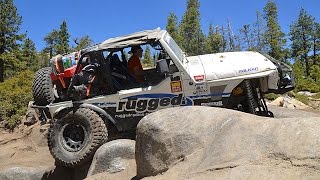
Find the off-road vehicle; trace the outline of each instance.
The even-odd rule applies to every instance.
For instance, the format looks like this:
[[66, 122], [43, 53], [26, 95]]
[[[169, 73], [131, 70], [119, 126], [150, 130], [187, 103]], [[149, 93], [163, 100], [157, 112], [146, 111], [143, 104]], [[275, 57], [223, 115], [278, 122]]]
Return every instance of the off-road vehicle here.
[[[50, 120], [51, 124], [48, 137], [48, 144], [51, 153], [58, 163], [71, 167], [78, 165], [90, 160], [98, 147], [117, 134], [134, 130], [140, 119], [148, 114], [160, 109], [178, 106], [211, 106], [228, 108], [263, 116], [272, 116], [268, 109], [264, 99], [264, 94], [269, 92], [278, 93], [284, 93], [294, 88], [292, 69], [288, 66], [268, 56], [255, 52], [231, 52], [201, 55], [188, 57], [181, 49], [167, 31], [158, 29], [148, 30], [120, 37], [112, 38], [72, 55], [70, 59], [68, 55], [54, 57], [51, 61], [52, 67], [39, 70], [33, 83], [34, 107], [38, 108], [46, 118]], [[137, 83], [127, 70], [128, 53], [131, 46], [141, 45], [145, 51], [148, 48], [153, 56], [155, 66], [144, 70], [146, 75], [144, 83]]]

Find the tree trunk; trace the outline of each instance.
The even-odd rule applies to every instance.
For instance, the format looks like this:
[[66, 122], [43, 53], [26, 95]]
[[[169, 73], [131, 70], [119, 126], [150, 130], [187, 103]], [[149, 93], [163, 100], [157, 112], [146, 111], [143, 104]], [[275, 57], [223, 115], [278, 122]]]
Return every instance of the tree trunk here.
[[4, 82], [4, 59], [1, 58], [1, 55], [3, 55], [5, 51], [4, 52], [4, 48], [1, 47], [0, 50], [0, 83], [3, 82]]
[[317, 60], [316, 57], [316, 50], [317, 52], [316, 47], [316, 40], [314, 37], [313, 44], [313, 64], [314, 66], [317, 62], [315, 61]]
[[306, 76], [309, 77], [310, 75], [310, 66], [308, 56], [309, 55], [305, 54], [305, 58], [306, 68]]
[[4, 60], [0, 58], [0, 83], [3, 82], [4, 82]]

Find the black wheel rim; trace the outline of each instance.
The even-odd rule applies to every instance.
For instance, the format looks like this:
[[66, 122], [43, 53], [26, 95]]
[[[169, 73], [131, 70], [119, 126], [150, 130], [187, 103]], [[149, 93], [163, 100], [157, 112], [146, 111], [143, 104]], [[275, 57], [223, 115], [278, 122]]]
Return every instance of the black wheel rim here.
[[64, 149], [70, 152], [76, 152], [81, 150], [84, 146], [86, 141], [87, 133], [85, 128], [82, 124], [75, 122], [69, 122], [63, 126], [61, 131], [60, 136], [62, 143]]

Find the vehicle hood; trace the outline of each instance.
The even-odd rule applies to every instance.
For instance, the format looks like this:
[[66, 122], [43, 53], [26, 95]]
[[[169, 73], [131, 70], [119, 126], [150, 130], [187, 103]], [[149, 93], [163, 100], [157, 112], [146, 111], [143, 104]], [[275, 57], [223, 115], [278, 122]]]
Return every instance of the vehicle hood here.
[[277, 69], [276, 67], [268, 58], [257, 52], [245, 52], [229, 52], [223, 53], [209, 54], [197, 56], [193, 56], [187, 57], [188, 69], [191, 77], [197, 77], [203, 75], [206, 81], [215, 80], [234, 77], [258, 73]]

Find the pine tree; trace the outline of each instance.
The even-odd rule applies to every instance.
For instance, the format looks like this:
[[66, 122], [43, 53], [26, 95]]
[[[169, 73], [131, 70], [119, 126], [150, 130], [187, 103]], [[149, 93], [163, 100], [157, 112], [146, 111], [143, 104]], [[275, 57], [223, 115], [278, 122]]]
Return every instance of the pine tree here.
[[77, 45], [74, 49], [78, 51], [82, 49], [84, 49], [92, 45], [93, 43], [92, 39], [87, 35], [85, 36], [80, 38], [76, 38], [74, 41]]
[[208, 38], [207, 36], [206, 43], [206, 53], [208, 53], [208, 54], [221, 52], [223, 49], [223, 40], [222, 36], [219, 32], [219, 27], [216, 27], [216, 31], [214, 28], [212, 24], [210, 24], [209, 27]]
[[182, 37], [180, 36], [178, 24], [178, 20], [177, 16], [173, 13], [170, 13], [167, 19], [167, 22], [166, 29], [168, 32], [178, 45], [181, 45], [182, 41]]
[[29, 38], [26, 38], [23, 43], [21, 47], [22, 55], [22, 60], [26, 62], [27, 66], [30, 70], [36, 71], [39, 67], [40, 61], [39, 63], [36, 59], [36, 50], [34, 42]]
[[147, 46], [145, 50], [143, 61], [143, 64], [146, 66], [152, 66], [152, 59], [150, 51], [150, 48]]
[[64, 54], [69, 52], [69, 40], [70, 36], [68, 32], [67, 25], [66, 21], [63, 21], [61, 25], [60, 24], [59, 36], [57, 48], [57, 53], [60, 54]]
[[201, 29], [200, 20], [200, 10], [199, 12], [200, 5], [199, 0], [188, 0], [187, 3], [187, 8], [185, 13], [180, 24], [180, 33], [182, 37], [182, 42], [181, 44], [183, 48], [188, 54], [189, 55], [195, 55], [204, 53], [205, 37]]
[[306, 76], [309, 77], [310, 73], [310, 60], [308, 55], [311, 51], [312, 39], [312, 27], [314, 20], [310, 15], [308, 15], [304, 9], [300, 9], [300, 13], [297, 21], [293, 23], [290, 27], [290, 39], [292, 42], [291, 46], [292, 52], [292, 57], [304, 63], [306, 71]]
[[45, 36], [44, 41], [46, 42], [46, 46], [43, 51], [47, 53], [49, 53], [49, 57], [50, 59], [55, 55], [57, 54], [57, 48], [59, 40], [59, 31], [57, 30], [53, 30], [53, 31], [49, 33]]
[[5, 53], [7, 52], [11, 52], [15, 49], [17, 49], [17, 41], [22, 40], [23, 36], [19, 34], [18, 34], [22, 21], [22, 17], [18, 15], [17, 9], [13, 3], [13, 0], [0, 0], [0, 82], [3, 82], [4, 80], [5, 62], [6, 64]]
[[310, 75], [313, 80], [318, 83], [320, 83], [320, 66], [315, 64], [311, 66], [310, 69]]
[[280, 60], [283, 60], [284, 55], [283, 50], [284, 45], [285, 47], [286, 42], [285, 35], [281, 30], [280, 26], [278, 22], [278, 12], [277, 7], [274, 1], [273, 0], [269, 0], [265, 6], [264, 9], [264, 18], [266, 21], [266, 30], [264, 34], [264, 39], [265, 39], [268, 50], [268, 54], [273, 57]]
[[320, 23], [316, 22], [313, 23], [312, 36], [312, 44], [313, 58], [313, 62], [314, 66], [315, 64], [319, 64], [320, 56], [320, 55], [316, 53], [320, 51]]
[[22, 51], [18, 48], [14, 48], [9, 52], [3, 54], [3, 59], [5, 59], [4, 73], [4, 77], [9, 78], [24, 70], [26, 70], [28, 66], [27, 65], [27, 61], [24, 60], [26, 59], [23, 59]]

